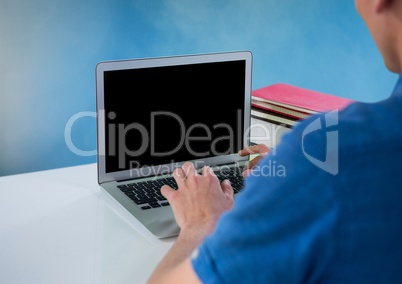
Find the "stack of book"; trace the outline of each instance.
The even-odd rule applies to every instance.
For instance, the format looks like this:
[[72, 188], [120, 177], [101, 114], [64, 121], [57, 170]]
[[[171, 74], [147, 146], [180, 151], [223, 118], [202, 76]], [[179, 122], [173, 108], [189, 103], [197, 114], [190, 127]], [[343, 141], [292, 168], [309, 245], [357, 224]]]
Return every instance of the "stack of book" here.
[[255, 144], [262, 143], [266, 144], [269, 148], [273, 149], [279, 144], [282, 137], [285, 133], [291, 130], [296, 123], [316, 113], [332, 111], [336, 109], [342, 109], [353, 101], [351, 100], [307, 89], [302, 88], [287, 84], [280, 83], [271, 85], [258, 89], [252, 91], [251, 104], [251, 112], [253, 128], [250, 139]]
[[343, 108], [352, 102], [352, 100], [295, 86], [282, 83], [278, 83], [257, 89], [252, 91], [251, 110], [251, 116], [255, 118], [286, 127], [290, 129], [299, 121], [313, 114], [330, 111]]

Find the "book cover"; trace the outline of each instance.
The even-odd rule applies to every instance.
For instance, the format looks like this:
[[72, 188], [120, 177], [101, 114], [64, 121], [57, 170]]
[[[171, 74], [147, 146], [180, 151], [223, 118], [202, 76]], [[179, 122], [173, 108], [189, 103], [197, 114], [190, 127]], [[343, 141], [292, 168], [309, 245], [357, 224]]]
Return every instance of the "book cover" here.
[[324, 112], [336, 109], [341, 109], [353, 102], [352, 100], [328, 94], [307, 89], [283, 83], [278, 83], [257, 89], [252, 91], [252, 98], [260, 101], [294, 109], [300, 112], [308, 112], [312, 113], [317, 112]]

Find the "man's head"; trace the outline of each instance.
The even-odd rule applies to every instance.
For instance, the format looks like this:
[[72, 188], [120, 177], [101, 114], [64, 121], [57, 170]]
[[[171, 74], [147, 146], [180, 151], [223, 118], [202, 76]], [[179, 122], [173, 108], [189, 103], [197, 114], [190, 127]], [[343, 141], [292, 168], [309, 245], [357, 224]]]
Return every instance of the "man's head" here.
[[356, 8], [366, 24], [383, 57], [385, 65], [391, 72], [398, 73], [402, 73], [402, 0], [355, 0]]

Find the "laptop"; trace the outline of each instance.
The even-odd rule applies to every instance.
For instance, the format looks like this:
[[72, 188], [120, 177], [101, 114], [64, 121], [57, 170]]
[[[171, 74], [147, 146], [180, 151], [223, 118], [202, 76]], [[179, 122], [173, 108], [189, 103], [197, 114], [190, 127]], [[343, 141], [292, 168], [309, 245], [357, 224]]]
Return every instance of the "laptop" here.
[[155, 237], [162, 238], [177, 236], [180, 231], [169, 203], [160, 193], [160, 189], [165, 183], [176, 189], [178, 188], [171, 173], [187, 161], [191, 161], [199, 171], [205, 164], [212, 167], [220, 180], [227, 178], [231, 181], [237, 195], [241, 190], [244, 183], [240, 174], [250, 157], [241, 157], [237, 154], [239, 150], [249, 146], [252, 53], [248, 51], [229, 52], [146, 58], [99, 62], [96, 67], [96, 97], [98, 154], [97, 158], [98, 182], [101, 188], [125, 210], [136, 219]]

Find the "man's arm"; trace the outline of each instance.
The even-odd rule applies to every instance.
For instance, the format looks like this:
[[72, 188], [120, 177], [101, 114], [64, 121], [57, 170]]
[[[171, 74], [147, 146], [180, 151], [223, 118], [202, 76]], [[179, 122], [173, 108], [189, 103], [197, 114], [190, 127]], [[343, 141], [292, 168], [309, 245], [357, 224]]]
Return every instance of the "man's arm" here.
[[176, 181], [178, 185], [178, 189], [174, 190], [168, 186], [163, 186], [161, 190], [162, 194], [167, 198], [172, 207], [177, 222], [181, 229], [181, 231], [176, 242], [159, 264], [149, 279], [148, 283], [201, 283], [192, 267], [191, 260], [191, 254], [204, 239], [208, 235], [213, 231], [218, 220], [221, 214], [226, 211], [231, 209], [233, 205], [233, 190], [229, 182], [224, 180], [221, 185], [210, 167], [204, 167], [199, 175], [192, 163], [185, 163], [183, 167], [175, 170], [174, 175]]
[[193, 237], [185, 233], [181, 233], [173, 246], [159, 264], [156, 268], [148, 282], [149, 284], [156, 283], [188, 283], [190, 284], [201, 283], [192, 266], [190, 256], [194, 250], [202, 241], [203, 237], [202, 233]]

